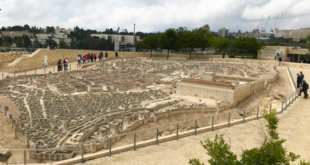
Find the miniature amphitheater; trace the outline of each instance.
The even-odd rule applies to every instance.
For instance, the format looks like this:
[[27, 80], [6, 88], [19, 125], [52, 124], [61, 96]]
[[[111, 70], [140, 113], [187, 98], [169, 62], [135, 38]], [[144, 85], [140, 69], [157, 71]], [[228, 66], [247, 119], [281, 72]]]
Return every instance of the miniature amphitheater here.
[[[107, 59], [96, 63], [95, 68], [87, 70], [74, 70], [65, 72], [31, 75], [22, 75], [15, 77], [7, 77], [0, 81], [0, 94], [14, 102], [18, 108], [17, 116], [11, 115], [12, 108], [3, 105], [4, 113], [11, 120], [15, 138], [20, 139], [31, 149], [50, 149], [48, 150], [29, 151], [29, 159], [33, 159], [55, 161], [73, 158], [81, 153], [79, 144], [84, 143], [83, 152], [92, 153], [110, 148], [108, 138], [113, 136], [111, 144], [118, 146], [118, 142], [124, 141], [127, 136], [116, 136], [132, 132], [149, 123], [155, 123], [171, 116], [183, 114], [203, 114], [207, 115], [221, 113], [236, 106], [252, 94], [264, 89], [276, 80], [278, 75], [276, 66], [270, 65], [240, 63], [236, 62], [221, 62], [215, 63], [211, 61], [172, 61], [154, 60], [143, 58], [117, 58]], [[236, 115], [231, 118], [241, 119], [241, 115]], [[147, 140], [155, 137], [155, 135], [143, 139]], [[169, 131], [169, 127], [161, 132]]]

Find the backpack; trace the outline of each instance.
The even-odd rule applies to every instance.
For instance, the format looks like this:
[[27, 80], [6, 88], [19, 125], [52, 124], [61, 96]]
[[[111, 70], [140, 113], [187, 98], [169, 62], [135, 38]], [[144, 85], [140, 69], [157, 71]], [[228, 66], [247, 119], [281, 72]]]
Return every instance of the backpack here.
[[309, 89], [309, 86], [306, 82], [305, 87], [306, 85], [306, 89]]

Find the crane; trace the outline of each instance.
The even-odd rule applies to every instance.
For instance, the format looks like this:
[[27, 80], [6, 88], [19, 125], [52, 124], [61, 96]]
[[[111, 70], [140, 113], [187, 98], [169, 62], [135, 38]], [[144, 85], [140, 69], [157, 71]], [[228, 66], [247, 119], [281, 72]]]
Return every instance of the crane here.
[[267, 20], [265, 28], [263, 28], [263, 26], [261, 31], [264, 32], [265, 32], [267, 26], [270, 16], [270, 14]]
[[278, 15], [277, 15], [274, 27], [274, 30], [271, 26], [271, 30], [270, 30], [273, 34], [275, 28], [276, 30], [277, 28], [276, 24], [278, 19]]
[[275, 30], [277, 30], [275, 31], [279, 30], [279, 27], [283, 16], [283, 12], [280, 18], [279, 23]]
[[263, 14], [259, 25], [257, 28], [258, 31], [260, 28], [261, 23], [263, 18]]

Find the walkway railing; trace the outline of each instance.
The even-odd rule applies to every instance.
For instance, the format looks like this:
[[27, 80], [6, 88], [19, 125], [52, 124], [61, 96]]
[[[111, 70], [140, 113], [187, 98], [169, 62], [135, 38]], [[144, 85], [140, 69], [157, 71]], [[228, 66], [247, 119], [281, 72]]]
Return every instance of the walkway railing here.
[[[108, 132], [101, 132], [101, 136], [106, 136], [103, 138], [95, 139], [72, 145], [68, 145], [54, 148], [38, 149], [18, 149], [0, 150], [2, 152], [10, 151], [14, 154], [19, 154], [22, 162], [13, 162], [16, 163], [22, 163], [27, 164], [27, 162], [33, 162], [33, 160], [27, 158], [27, 155], [32, 158], [36, 155], [41, 158], [41, 160], [47, 159], [54, 160], [64, 160], [62, 161], [55, 162], [51, 164], [69, 164], [82, 162], [89, 160], [132, 150], [136, 150], [139, 148], [152, 145], [158, 145], [164, 142], [178, 139], [184, 137], [196, 135], [200, 133], [208, 132], [256, 120], [262, 119], [264, 113], [272, 110], [276, 110], [278, 115], [282, 113], [299, 97], [297, 91], [295, 91], [283, 100], [270, 103], [223, 113], [215, 115], [179, 122], [160, 126], [126, 133], [127, 132], [115, 132], [119, 135], [107, 136]], [[156, 113], [154, 116], [138, 120], [142, 126], [150, 122], [156, 122], [157, 118]], [[74, 155], [78, 155], [71, 159]], [[165, 121], [165, 118], [160, 119]], [[111, 129], [110, 131], [116, 131]], [[92, 154], [86, 154], [88, 153], [94, 153]]]

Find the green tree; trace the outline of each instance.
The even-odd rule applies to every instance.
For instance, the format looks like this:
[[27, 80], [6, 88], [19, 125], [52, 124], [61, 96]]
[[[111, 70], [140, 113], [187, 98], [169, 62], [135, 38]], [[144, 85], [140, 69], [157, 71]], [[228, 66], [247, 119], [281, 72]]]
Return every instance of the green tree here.
[[271, 46], [288, 46], [288, 45], [282, 42], [278, 41], [273, 41], [275, 42], [270, 42], [266, 45]]
[[33, 48], [41, 48], [44, 46], [37, 40], [39, 39], [35, 39], [32, 45]]
[[243, 54], [243, 58], [244, 56], [244, 54], [248, 53], [254, 55], [252, 56], [256, 56], [257, 55], [257, 51], [263, 48], [262, 44], [259, 42], [253, 37], [240, 36], [240, 37], [233, 41], [232, 44], [235, 49], [240, 53]]
[[[288, 165], [292, 162], [298, 159], [300, 156], [286, 150], [283, 146], [283, 143], [287, 140], [283, 139], [280, 139], [278, 133], [276, 132], [279, 120], [276, 116], [276, 110], [273, 110], [269, 113], [264, 113], [264, 119], [266, 119], [268, 123], [266, 126], [267, 130], [264, 136], [264, 140], [260, 147], [251, 149], [244, 150], [241, 155], [240, 155], [242, 159], [238, 160], [236, 155], [230, 149], [230, 145], [226, 143], [223, 137], [225, 135], [216, 135], [214, 141], [208, 139], [203, 142], [201, 141], [202, 146], [207, 150], [207, 154], [212, 158], [207, 161], [212, 165], [240, 165], [251, 164], [256, 165], [254, 164], [268, 165], [279, 164]], [[188, 164], [195, 165], [203, 165], [198, 159], [191, 159]], [[308, 164], [301, 160], [300, 164]]]
[[29, 37], [29, 36], [24, 34], [22, 37], [23, 43], [23, 47], [31, 47], [32, 45], [31, 41]]
[[179, 48], [178, 47], [178, 37], [176, 32], [175, 29], [167, 29], [166, 31], [159, 36], [159, 42], [162, 49], [166, 49], [168, 50], [167, 57], [167, 61], [169, 58], [169, 51], [175, 49]]
[[7, 42], [3, 42], [1, 46], [2, 47], [10, 47], [11, 45], [11, 44]]
[[310, 35], [308, 35], [306, 39], [307, 43], [306, 42], [305, 48], [307, 48], [309, 52], [308, 53], [309, 56], [310, 52]]
[[44, 43], [44, 47], [50, 46], [50, 48], [53, 44], [54, 47], [57, 47], [57, 43], [53, 40], [51, 39], [47, 39], [45, 45]]
[[186, 30], [187, 32], [187, 28], [185, 27], [180, 27], [177, 29], [175, 29], [178, 39], [176, 50], [177, 52], [178, 50], [179, 54], [182, 48], [187, 48], [185, 41], [185, 37], [184, 35]]
[[152, 51], [158, 48], [159, 46], [159, 39], [158, 35], [154, 34], [146, 37], [145, 36], [142, 42], [142, 48], [146, 49], [150, 49], [151, 50], [150, 57], [151, 59], [152, 57]]
[[183, 37], [182, 41], [184, 45], [183, 47], [186, 48], [190, 48], [190, 60], [191, 58], [191, 54], [193, 49], [198, 46], [198, 45], [197, 41], [195, 37], [197, 32], [197, 29], [195, 29], [191, 31], [187, 30], [186, 29], [183, 33]]
[[228, 40], [230, 39], [225, 38], [221, 38], [223, 39], [216, 37], [214, 37], [210, 39], [211, 41], [211, 46], [215, 48], [224, 53], [225, 52], [227, 52], [227, 50], [231, 44], [232, 43]]
[[198, 31], [195, 33], [195, 37], [197, 41], [197, 47], [201, 48], [202, 52], [203, 55], [203, 53], [204, 48], [207, 48], [211, 46], [210, 38], [214, 35], [210, 32], [210, 28], [208, 24], [207, 24], [203, 26], [196, 30]]
[[64, 40], [60, 40], [59, 44], [59, 48], [66, 48], [67, 46], [66, 42]]

